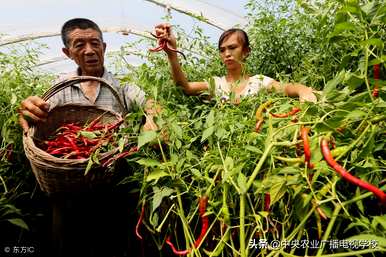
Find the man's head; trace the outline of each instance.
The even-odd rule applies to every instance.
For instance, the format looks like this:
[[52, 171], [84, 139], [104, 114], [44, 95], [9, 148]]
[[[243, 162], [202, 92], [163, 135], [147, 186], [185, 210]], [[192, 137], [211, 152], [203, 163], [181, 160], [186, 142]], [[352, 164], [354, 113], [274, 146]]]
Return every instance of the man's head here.
[[106, 45], [103, 41], [103, 36], [101, 31], [97, 24], [90, 20], [82, 18], [76, 18], [68, 21], [63, 25], [61, 32], [62, 39], [65, 47], [62, 50], [68, 57], [76, 62], [81, 71], [81, 75], [97, 76], [99, 77], [103, 75], [104, 56]]

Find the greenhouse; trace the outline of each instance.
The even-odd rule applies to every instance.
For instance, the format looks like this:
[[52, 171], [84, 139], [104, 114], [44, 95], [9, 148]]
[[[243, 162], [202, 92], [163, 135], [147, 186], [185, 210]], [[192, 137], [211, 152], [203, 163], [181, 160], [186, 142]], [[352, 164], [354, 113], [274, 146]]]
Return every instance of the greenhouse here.
[[386, 256], [386, 51], [386, 2], [379, 0], [247, 0], [239, 1], [179, 0], [47, 1], [14, 0], [3, 3], [0, 30], [1, 147], [0, 152], [0, 256], [117, 257], [195, 256], [252, 257], [343, 257], [348, 256], [377, 257]]

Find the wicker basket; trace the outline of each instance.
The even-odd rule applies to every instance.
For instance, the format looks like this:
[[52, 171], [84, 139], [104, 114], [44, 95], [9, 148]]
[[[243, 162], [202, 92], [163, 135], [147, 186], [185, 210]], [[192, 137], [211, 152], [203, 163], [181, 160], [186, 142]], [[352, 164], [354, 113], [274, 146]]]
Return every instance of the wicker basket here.
[[[56, 129], [65, 123], [75, 122], [82, 125], [103, 114], [100, 122], [105, 124], [113, 122], [121, 118], [121, 114], [95, 106], [90, 106], [75, 104], [67, 104], [53, 108], [50, 112], [46, 122], [37, 124], [31, 127], [23, 137], [23, 142], [25, 153], [30, 162], [34, 174], [39, 184], [42, 191], [50, 193], [59, 192], [74, 192], [85, 191], [109, 183], [113, 177], [114, 172], [108, 172], [100, 167], [94, 167], [84, 176], [84, 172], [87, 166], [89, 159], [66, 159], [58, 158], [49, 154], [38, 147], [35, 143], [42, 140], [46, 139], [48, 135], [52, 135]], [[58, 92], [71, 85], [84, 81], [94, 80], [99, 81], [101, 85], [108, 87], [119, 102], [122, 108], [122, 113], [125, 113], [125, 109], [121, 99], [115, 89], [106, 81], [100, 78], [85, 76], [71, 78], [61, 82], [50, 88], [43, 96], [43, 100], [47, 100]], [[100, 159], [109, 158], [118, 151], [118, 148], [100, 155]]]

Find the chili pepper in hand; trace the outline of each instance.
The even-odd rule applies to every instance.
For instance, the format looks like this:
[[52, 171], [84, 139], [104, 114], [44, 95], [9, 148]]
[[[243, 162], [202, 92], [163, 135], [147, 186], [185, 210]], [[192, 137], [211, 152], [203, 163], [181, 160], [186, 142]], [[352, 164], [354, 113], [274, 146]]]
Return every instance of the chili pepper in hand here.
[[312, 169], [315, 166], [310, 162], [311, 158], [311, 152], [308, 137], [309, 128], [303, 127], [302, 126], [300, 133], [301, 137], [303, 141], [303, 145], [305, 160], [305, 162], [308, 168]]
[[166, 243], [171, 247], [174, 254], [179, 255], [185, 255], [189, 254], [191, 250], [190, 249], [182, 250], [177, 250], [174, 245], [170, 240], [171, 240], [169, 235], [166, 240]]
[[152, 33], [151, 34], [151, 35], [159, 40], [159, 45], [157, 47], [149, 49], [149, 51], [153, 52], [157, 52], [163, 50], [168, 51], [172, 51], [181, 54], [186, 60], [186, 56], [180, 51], [169, 46], [168, 47], [167, 39], [160, 37]]
[[270, 113], [273, 117], [280, 118], [285, 118], [291, 116], [292, 116], [298, 112], [302, 110], [301, 109], [297, 107], [293, 107], [291, 111], [287, 113], [283, 113], [279, 114]]
[[199, 245], [200, 245], [203, 238], [207, 232], [209, 225], [209, 220], [207, 216], [205, 216], [208, 200], [208, 196], [202, 196], [199, 201], [199, 216], [201, 220], [201, 231], [199, 236], [195, 241], [194, 245], [196, 249]]
[[327, 139], [326, 138], [322, 138], [321, 143], [321, 147], [322, 153], [326, 161], [330, 167], [331, 167], [341, 175], [343, 179], [353, 184], [358, 186], [363, 189], [373, 192], [376, 197], [381, 201], [381, 203], [386, 205], [386, 193], [381, 190], [375, 186], [364, 181], [354, 176], [347, 171], [334, 160], [330, 151], [328, 143], [329, 143]]
[[374, 98], [375, 97], [378, 97], [379, 93], [378, 83], [379, 77], [379, 72], [380, 68], [379, 64], [375, 64], [373, 67], [373, 68], [375, 83], [372, 94]]

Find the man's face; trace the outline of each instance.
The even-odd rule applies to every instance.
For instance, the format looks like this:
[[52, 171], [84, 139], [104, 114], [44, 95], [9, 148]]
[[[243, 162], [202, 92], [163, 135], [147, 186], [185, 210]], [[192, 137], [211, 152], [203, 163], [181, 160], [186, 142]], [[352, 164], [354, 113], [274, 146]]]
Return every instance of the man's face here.
[[102, 40], [101, 35], [95, 30], [90, 28], [88, 29], [78, 29], [78, 28], [68, 33], [68, 48], [63, 48], [63, 52], [70, 58], [74, 60], [80, 68], [82, 73], [81, 75], [96, 76], [103, 76], [104, 56], [106, 45]]

